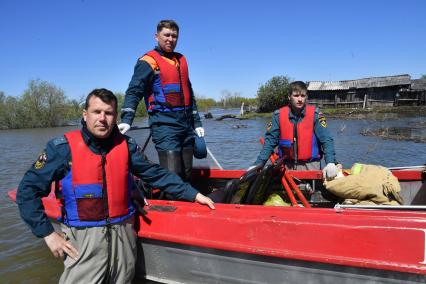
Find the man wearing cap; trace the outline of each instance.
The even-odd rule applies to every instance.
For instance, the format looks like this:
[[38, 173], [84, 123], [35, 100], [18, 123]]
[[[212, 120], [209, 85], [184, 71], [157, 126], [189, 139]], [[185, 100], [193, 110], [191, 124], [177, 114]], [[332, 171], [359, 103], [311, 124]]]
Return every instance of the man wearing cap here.
[[[185, 180], [189, 181], [192, 169], [193, 148], [195, 135], [202, 138], [205, 132], [202, 127], [189, 77], [187, 61], [184, 55], [174, 52], [179, 34], [179, 28], [176, 22], [172, 20], [161, 20], [157, 26], [157, 32], [155, 36], [158, 46], [148, 52], [137, 61], [132, 79], [129, 84], [121, 111], [121, 122], [118, 126], [121, 132], [124, 133], [129, 130], [134, 118], [137, 107], [143, 97], [148, 111], [152, 137], [159, 157], [160, 165], [178, 174]], [[204, 157], [196, 152], [197, 157]]]
[[[175, 198], [205, 204], [214, 209], [213, 202], [174, 174], [156, 164], [147, 161], [133, 138], [121, 134], [116, 126], [117, 112], [117, 99], [111, 91], [104, 89], [95, 89], [87, 97], [83, 112], [82, 129], [68, 132], [63, 136], [49, 141], [44, 152], [25, 174], [18, 188], [16, 200], [21, 216], [37, 237], [43, 238], [54, 256], [64, 259], [64, 270], [59, 283], [131, 283], [134, 275], [136, 252], [136, 237], [133, 227], [133, 218], [135, 210], [131, 197], [133, 190], [133, 173], [151, 186], [162, 190]], [[55, 232], [50, 221], [46, 216], [41, 198], [50, 195], [52, 181], [60, 182], [61, 187], [55, 192], [62, 209], [61, 226], [62, 233]]]
[[301, 81], [294, 81], [289, 86], [289, 105], [281, 108], [275, 111], [272, 117], [272, 124], [265, 134], [265, 143], [254, 164], [249, 169], [265, 164], [278, 145], [278, 155], [284, 159], [286, 167], [290, 169], [305, 170], [316, 170], [320, 169], [320, 161], [324, 155], [326, 165], [323, 171], [325, 177], [331, 178], [337, 175], [335, 152], [333, 139], [328, 130], [326, 120], [324, 116], [317, 107], [307, 104], [307, 88], [305, 83]]

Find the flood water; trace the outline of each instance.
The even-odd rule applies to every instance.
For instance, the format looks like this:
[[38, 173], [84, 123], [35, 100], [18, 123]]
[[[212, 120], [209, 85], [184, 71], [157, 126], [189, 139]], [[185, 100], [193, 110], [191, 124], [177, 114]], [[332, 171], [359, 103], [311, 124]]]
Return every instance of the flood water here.
[[[20, 219], [16, 205], [12, 204], [7, 197], [7, 191], [16, 188], [25, 171], [29, 168], [44, 148], [47, 141], [77, 127], [63, 127], [59, 128], [15, 130], [0, 131], [0, 217], [0, 278], [2, 283], [53, 283], [57, 282], [62, 271], [62, 263], [54, 258], [43, 241], [34, 237], [24, 223]], [[384, 127], [403, 128], [414, 125], [424, 125], [425, 117], [400, 118], [394, 117], [383, 121], [373, 120], [348, 120], [328, 119], [328, 126], [334, 138], [337, 158], [346, 168], [357, 162], [377, 164], [389, 167], [396, 167], [421, 165], [426, 163], [426, 144], [407, 141], [384, 139], [373, 136], [363, 136], [360, 132], [371, 131]], [[221, 121], [209, 120], [202, 121], [206, 132], [206, 141], [209, 148], [224, 169], [237, 169], [246, 168], [254, 162], [261, 148], [259, 137], [265, 132], [265, 126], [270, 119], [259, 118], [250, 120], [225, 120]], [[141, 131], [131, 131], [130, 135], [135, 137], [142, 146], [145, 142], [146, 134]], [[216, 117], [221, 113], [218, 109], [213, 113]], [[145, 121], [139, 121], [135, 123], [143, 125]], [[417, 132], [411, 135], [418, 135]], [[423, 127], [420, 131], [425, 131]]]

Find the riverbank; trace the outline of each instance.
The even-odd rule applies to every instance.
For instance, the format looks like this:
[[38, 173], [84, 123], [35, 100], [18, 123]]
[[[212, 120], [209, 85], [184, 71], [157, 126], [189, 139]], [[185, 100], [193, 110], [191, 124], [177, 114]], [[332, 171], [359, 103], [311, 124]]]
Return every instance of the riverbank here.
[[[378, 120], [394, 118], [403, 117], [426, 116], [426, 106], [401, 106], [397, 107], [380, 107], [365, 109], [339, 108], [322, 108], [321, 110], [327, 118], [350, 119], [373, 119]], [[264, 118], [272, 117], [272, 113], [263, 113], [249, 112], [243, 116], [248, 119], [261, 117]]]
[[[426, 106], [402, 106], [400, 107], [380, 107], [369, 109], [352, 109], [344, 108], [334, 109], [336, 108], [320, 109], [328, 119], [349, 120], [360, 120], [379, 121], [395, 120], [407, 118], [426, 117]], [[421, 120], [414, 120], [409, 125], [380, 127], [373, 129], [367, 127], [361, 130], [360, 134], [364, 136], [375, 136], [383, 139], [387, 139], [399, 141], [409, 141], [417, 143], [426, 143], [426, 122]], [[244, 119], [265, 118], [270, 118], [273, 113], [248, 113], [244, 115]]]
[[426, 116], [426, 106], [402, 106], [398, 107], [380, 107], [365, 109], [351, 109], [341, 108], [337, 109], [333, 108], [322, 109], [322, 111], [326, 116], [330, 118], [349, 119], [374, 119], [378, 120], [385, 119], [405, 117]]

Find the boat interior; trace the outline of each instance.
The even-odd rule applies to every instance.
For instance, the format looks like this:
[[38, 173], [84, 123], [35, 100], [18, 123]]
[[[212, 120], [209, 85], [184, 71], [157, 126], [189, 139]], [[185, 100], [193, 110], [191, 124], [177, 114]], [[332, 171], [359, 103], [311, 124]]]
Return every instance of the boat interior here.
[[[263, 168], [256, 168], [247, 172], [241, 171], [225, 171], [217, 170], [216, 173], [221, 173], [225, 172], [225, 174], [212, 174], [215, 170], [198, 169], [194, 169], [191, 185], [203, 194], [208, 196], [216, 203], [235, 204], [258, 205], [293, 206], [298, 206], [324, 208], [331, 208], [344, 200], [332, 194], [324, 187], [321, 175], [317, 175], [313, 177], [299, 176], [290, 172], [285, 179], [281, 164], [270, 164]], [[420, 180], [400, 180], [401, 192], [404, 201], [404, 205], [426, 205], [426, 176], [424, 168]], [[137, 183], [139, 189], [142, 190], [145, 196], [150, 199], [162, 199], [171, 200], [172, 197], [162, 193], [158, 190], [150, 188], [139, 181]], [[273, 204], [268, 203], [268, 198], [275, 196]]]
[[[282, 206], [291, 206], [291, 198], [285, 189], [282, 181], [283, 177], [281, 166], [272, 164], [262, 169], [256, 168], [244, 174], [239, 178], [229, 179], [228, 180], [210, 179], [208, 181], [200, 179], [193, 183], [193, 186], [211, 198], [217, 203], [237, 204], [258, 205], [263, 205], [267, 200], [269, 196], [274, 193], [280, 196], [283, 201]], [[304, 180], [292, 177], [303, 195], [313, 207], [332, 207], [338, 202], [338, 198], [327, 191], [322, 184], [321, 180], [312, 179]], [[205, 182], [207, 182], [207, 192], [202, 191], [206, 189]], [[301, 205], [301, 200], [297, 200]]]
[[[258, 205], [293, 206], [298, 206], [324, 208], [331, 208], [344, 200], [329, 192], [324, 186], [320, 174], [311, 176], [299, 175], [296, 172], [288, 171], [286, 179], [284, 176], [281, 164], [270, 164], [263, 168], [256, 168], [247, 172], [243, 171], [231, 171], [200, 169], [194, 169], [191, 184], [198, 190], [205, 195], [209, 196], [215, 203], [235, 204]], [[424, 168], [421, 177], [419, 180], [400, 179], [401, 193], [404, 201], [404, 205], [426, 205], [426, 192], [425, 173]], [[159, 191], [139, 183], [139, 188], [144, 191], [145, 196], [150, 199], [171, 199], [171, 197], [163, 194]], [[274, 204], [268, 204], [268, 198], [271, 198], [275, 193], [275, 201], [280, 200]]]

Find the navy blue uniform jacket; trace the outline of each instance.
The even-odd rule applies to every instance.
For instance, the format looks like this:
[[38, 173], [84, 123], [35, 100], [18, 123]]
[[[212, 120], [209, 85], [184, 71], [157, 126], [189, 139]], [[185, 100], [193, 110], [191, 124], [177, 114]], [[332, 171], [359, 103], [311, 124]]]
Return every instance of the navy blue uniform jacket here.
[[[51, 192], [51, 182], [64, 178], [71, 169], [71, 153], [69, 145], [64, 136], [49, 141], [43, 153], [33, 165], [25, 174], [18, 188], [17, 197], [17, 202], [21, 216], [37, 237], [45, 237], [54, 231], [53, 227], [46, 215], [41, 201], [41, 197], [45, 197]], [[176, 174], [172, 173], [156, 164], [145, 159], [139, 147], [133, 138], [125, 136], [128, 144], [129, 156], [129, 170], [134, 174], [153, 187], [158, 188], [172, 195], [176, 198], [181, 200], [194, 201], [198, 191], [188, 184], [183, 182]], [[106, 138], [100, 143], [90, 135], [84, 126], [82, 132], [84, 141], [95, 154], [107, 153], [110, 148], [110, 143], [113, 139]], [[110, 137], [111, 138], [118, 133], [118, 128], [115, 128]]]

